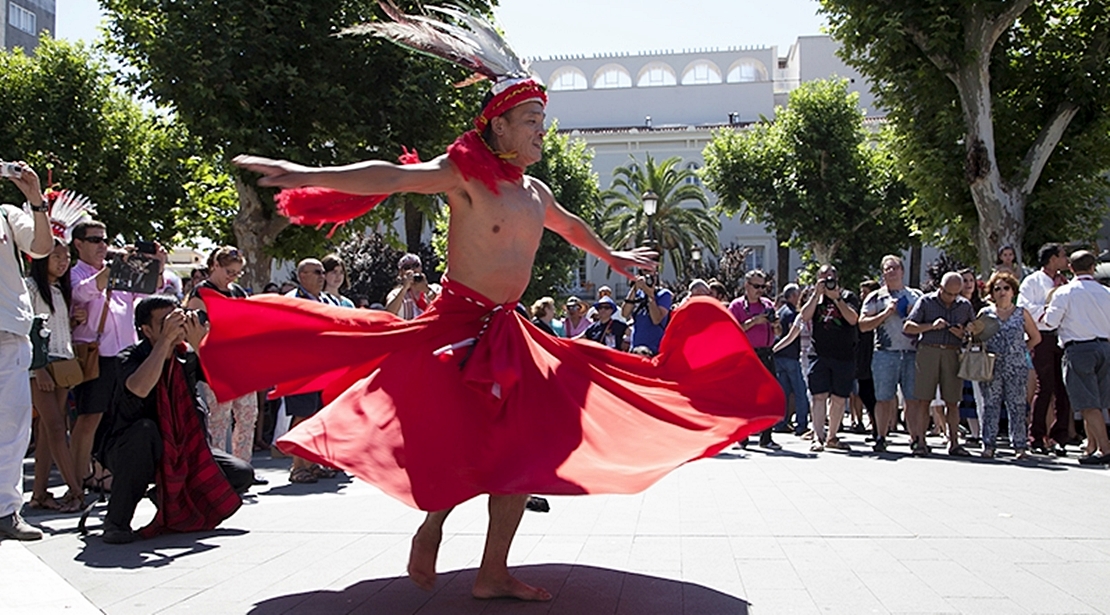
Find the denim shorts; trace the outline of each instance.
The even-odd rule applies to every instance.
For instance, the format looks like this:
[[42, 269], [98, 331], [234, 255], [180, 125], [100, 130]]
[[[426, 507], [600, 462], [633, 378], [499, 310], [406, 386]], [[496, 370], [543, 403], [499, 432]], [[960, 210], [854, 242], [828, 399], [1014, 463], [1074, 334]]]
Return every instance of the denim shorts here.
[[876, 350], [873, 355], [871, 366], [876, 401], [889, 401], [896, 397], [898, 385], [901, 385], [904, 398], [908, 400], [915, 399], [914, 394], [916, 366], [916, 350], [892, 351]]

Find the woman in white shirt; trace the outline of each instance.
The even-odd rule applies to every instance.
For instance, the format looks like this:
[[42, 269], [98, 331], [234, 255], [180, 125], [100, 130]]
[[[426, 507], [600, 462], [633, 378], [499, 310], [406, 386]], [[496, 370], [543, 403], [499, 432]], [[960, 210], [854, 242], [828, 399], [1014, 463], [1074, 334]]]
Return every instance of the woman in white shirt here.
[[[56, 384], [46, 367], [31, 371], [33, 404], [39, 415], [36, 431], [36, 446], [33, 491], [29, 506], [33, 508], [74, 512], [84, 507], [84, 493], [66, 437], [66, 423], [65, 412], [69, 389]], [[35, 314], [48, 314], [46, 326], [50, 331], [48, 354], [50, 362], [74, 358], [71, 330], [69, 265], [70, 261], [69, 248], [61, 241], [56, 239], [53, 250], [47, 257], [31, 261], [30, 274], [26, 281]], [[47, 489], [52, 459], [69, 488], [61, 501], [56, 500]], [[83, 309], [77, 307], [72, 314], [74, 321], [83, 322], [87, 315]]]

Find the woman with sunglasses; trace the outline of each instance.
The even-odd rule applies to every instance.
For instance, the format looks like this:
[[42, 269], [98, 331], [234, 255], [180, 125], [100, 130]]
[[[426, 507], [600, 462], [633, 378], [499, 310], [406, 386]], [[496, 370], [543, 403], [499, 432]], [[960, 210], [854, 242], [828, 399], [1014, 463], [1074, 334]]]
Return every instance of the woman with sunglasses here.
[[[203, 393], [209, 409], [208, 428], [213, 446], [247, 462], [251, 462], [258, 412], [257, 396], [254, 392], [226, 402], [218, 402], [208, 385], [202, 386], [198, 387]], [[238, 249], [232, 246], [224, 246], [212, 251], [207, 263], [208, 277], [196, 285], [190, 295], [187, 305], [188, 309], [204, 313], [201, 322], [207, 323], [206, 308], [203, 300], [198, 294], [201, 289], [208, 289], [230, 298], [245, 299], [249, 294], [236, 281], [242, 274], [246, 261]], [[231, 434], [231, 450], [226, 450], [229, 430]]]
[[1019, 284], [1015, 276], [1008, 272], [996, 271], [988, 282], [991, 304], [980, 311], [980, 316], [995, 316], [1001, 323], [1000, 329], [985, 342], [987, 351], [996, 355], [992, 379], [981, 385], [984, 402], [980, 418], [983, 437], [983, 458], [994, 458], [995, 446], [1002, 403], [1006, 405], [1011, 442], [1018, 459], [1028, 458], [1026, 385], [1028, 374], [1026, 352], [1040, 342], [1041, 336], [1029, 312], [1015, 303]]

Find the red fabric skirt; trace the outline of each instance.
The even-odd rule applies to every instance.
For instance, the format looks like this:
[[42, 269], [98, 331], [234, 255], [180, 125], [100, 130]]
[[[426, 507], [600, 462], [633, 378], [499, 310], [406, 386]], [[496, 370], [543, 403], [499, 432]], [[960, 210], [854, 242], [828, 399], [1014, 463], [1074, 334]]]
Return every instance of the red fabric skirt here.
[[651, 359], [619, 352], [592, 342], [555, 338], [540, 331], [510, 305], [497, 305], [467, 287], [447, 281], [443, 295], [419, 318], [406, 322], [386, 312], [349, 309], [271, 295], [232, 301], [212, 292], [204, 296], [212, 327], [201, 347], [202, 362], [213, 390], [221, 401], [276, 385], [275, 396], [323, 390], [326, 407], [279, 440], [282, 451], [348, 471], [409, 505], [428, 511], [448, 508], [480, 494], [549, 494], [634, 493], [645, 489], [683, 463], [714, 454], [747, 435], [780, 421], [786, 405], [778, 381], [763, 367], [736, 321], [717, 301], [698, 297], [674, 310], [657, 356]]

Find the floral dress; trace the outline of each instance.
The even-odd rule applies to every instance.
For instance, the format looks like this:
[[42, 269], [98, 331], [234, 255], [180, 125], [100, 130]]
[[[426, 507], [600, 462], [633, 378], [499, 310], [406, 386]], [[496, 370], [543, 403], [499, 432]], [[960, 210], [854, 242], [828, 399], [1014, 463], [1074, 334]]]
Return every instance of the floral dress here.
[[[1011, 443], [1016, 452], [1028, 447], [1026, 419], [1027, 408], [1026, 387], [1028, 372], [1024, 326], [1024, 308], [1015, 306], [1013, 313], [1005, 320], [999, 318], [1001, 325], [999, 331], [985, 342], [987, 351], [996, 354], [992, 380], [981, 384], [984, 401], [980, 414], [984, 447], [993, 449], [998, 430], [998, 426], [1003, 403], [1007, 411]], [[995, 306], [988, 306], [979, 312], [998, 316]]]

